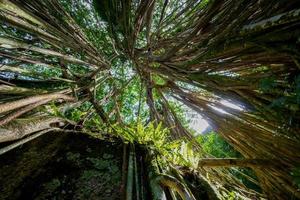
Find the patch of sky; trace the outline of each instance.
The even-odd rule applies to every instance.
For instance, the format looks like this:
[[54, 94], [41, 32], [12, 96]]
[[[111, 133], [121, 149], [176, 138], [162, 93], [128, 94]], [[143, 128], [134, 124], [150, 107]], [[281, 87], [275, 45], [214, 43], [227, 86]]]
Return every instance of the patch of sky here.
[[190, 130], [194, 131], [194, 134], [197, 135], [205, 133], [211, 130], [212, 129], [208, 122], [204, 119], [204, 117], [195, 111], [191, 109], [187, 106], [177, 101], [172, 97], [171, 96], [167, 99], [170, 101], [176, 102], [178, 104], [182, 107], [184, 112], [184, 116], [188, 122], [187, 125]]
[[[225, 106], [232, 109], [240, 111], [243, 111], [244, 109], [241, 105], [237, 104], [235, 104], [227, 100], [221, 100], [220, 103]], [[229, 113], [222, 109], [214, 106], [209, 105], [210, 107], [219, 112], [223, 114], [229, 114]]]

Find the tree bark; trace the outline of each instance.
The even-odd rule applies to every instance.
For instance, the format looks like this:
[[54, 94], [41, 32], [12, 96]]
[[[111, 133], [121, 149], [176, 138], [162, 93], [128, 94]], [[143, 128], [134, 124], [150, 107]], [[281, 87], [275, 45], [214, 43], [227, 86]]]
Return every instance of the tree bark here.
[[36, 95], [38, 96], [30, 97], [28, 98], [15, 101], [1, 104], [0, 107], [0, 113], [4, 113], [15, 109], [20, 108], [27, 105], [37, 103], [46, 100], [64, 99], [66, 101], [70, 101], [74, 100], [74, 98], [63, 94], [55, 93], [54, 94]]
[[274, 164], [275, 162], [271, 160], [259, 159], [248, 159], [228, 158], [211, 158], [209, 159], [201, 159], [198, 163], [198, 167], [208, 167], [212, 168], [217, 167], [255, 167], [253, 168], [260, 167], [268, 167], [276, 165]]
[[12, 125], [11, 123], [7, 125], [0, 128], [0, 143], [3, 142], [11, 141], [20, 139], [32, 133], [48, 129], [55, 127], [59, 127], [64, 125], [66, 123], [61, 118], [53, 117], [39, 117], [38, 119], [34, 118], [35, 119], [25, 120], [21, 122], [14, 122]]

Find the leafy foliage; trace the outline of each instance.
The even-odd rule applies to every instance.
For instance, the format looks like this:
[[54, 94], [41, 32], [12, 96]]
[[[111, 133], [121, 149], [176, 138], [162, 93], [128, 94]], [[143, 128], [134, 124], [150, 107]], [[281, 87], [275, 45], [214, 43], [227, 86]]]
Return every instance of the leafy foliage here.
[[[104, 132], [114, 134], [130, 142], [145, 145], [161, 156], [161, 161], [195, 168], [199, 159], [206, 157], [219, 157], [257, 158], [269, 160], [278, 159], [272, 164], [279, 163], [282, 167], [270, 170], [257, 168], [254, 169], [262, 184], [263, 189], [273, 200], [285, 193], [300, 195], [294, 187], [283, 186], [279, 183], [292, 183], [291, 169], [299, 164], [299, 137], [300, 103], [299, 49], [296, 45], [299, 41], [299, 2], [295, 1], [250, 1], [228, 0], [220, 1], [200, 0], [172, 1], [158, 0], [154, 1], [82, 0], [74, 1], [68, 0], [26, 1], [16, 0], [5, 0], [0, 2], [0, 60], [1, 64], [0, 111], [1, 123], [10, 125], [20, 117], [26, 118], [44, 116], [55, 116], [68, 122], [68, 129], [86, 132], [95, 135]], [[239, 176], [232, 176], [232, 169], [200, 171], [204, 174], [212, 174], [216, 185], [232, 185], [239, 195], [252, 198], [253, 192], [242, 186]], [[188, 126], [192, 117], [187, 117], [188, 107], [205, 119], [218, 134], [212, 133], [195, 138]], [[62, 99], [44, 99], [39, 96], [44, 94], [62, 94], [72, 98], [74, 102], [67, 102]], [[234, 109], [223, 102], [233, 102], [239, 105], [243, 105], [243, 109]], [[10, 106], [19, 104], [18, 110]], [[255, 193], [255, 198], [263, 196]], [[27, 98], [33, 93], [33, 98]]]
[[203, 150], [204, 151], [208, 154], [218, 158], [231, 157], [235, 157], [237, 158], [242, 156], [236, 151], [222, 138], [216, 133], [212, 131], [212, 132], [202, 135], [197, 136], [197, 140], [200, 144]]

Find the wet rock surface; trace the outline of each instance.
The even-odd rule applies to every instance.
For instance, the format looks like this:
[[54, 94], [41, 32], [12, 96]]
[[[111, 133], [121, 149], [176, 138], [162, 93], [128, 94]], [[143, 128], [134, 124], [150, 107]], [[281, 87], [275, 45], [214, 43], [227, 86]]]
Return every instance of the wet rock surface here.
[[58, 133], [49, 133], [5, 154], [0, 157], [0, 188], [1, 194], [0, 199], [51, 199], [55, 200], [66, 199], [92, 199], [109, 200], [120, 199], [121, 172], [122, 158], [122, 145], [119, 143], [113, 143], [96, 139], [86, 135]]

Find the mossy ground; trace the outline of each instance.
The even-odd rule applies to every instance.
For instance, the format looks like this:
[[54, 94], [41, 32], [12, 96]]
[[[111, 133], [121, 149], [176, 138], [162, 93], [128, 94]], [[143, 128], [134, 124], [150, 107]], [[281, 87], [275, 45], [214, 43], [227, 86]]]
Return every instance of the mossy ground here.
[[58, 133], [49, 133], [14, 150], [0, 156], [0, 186], [1, 194], [0, 199], [51, 199], [55, 200], [64, 199], [101, 199], [106, 200], [120, 199], [121, 172], [122, 158], [122, 144], [102, 141], [85, 135]]

